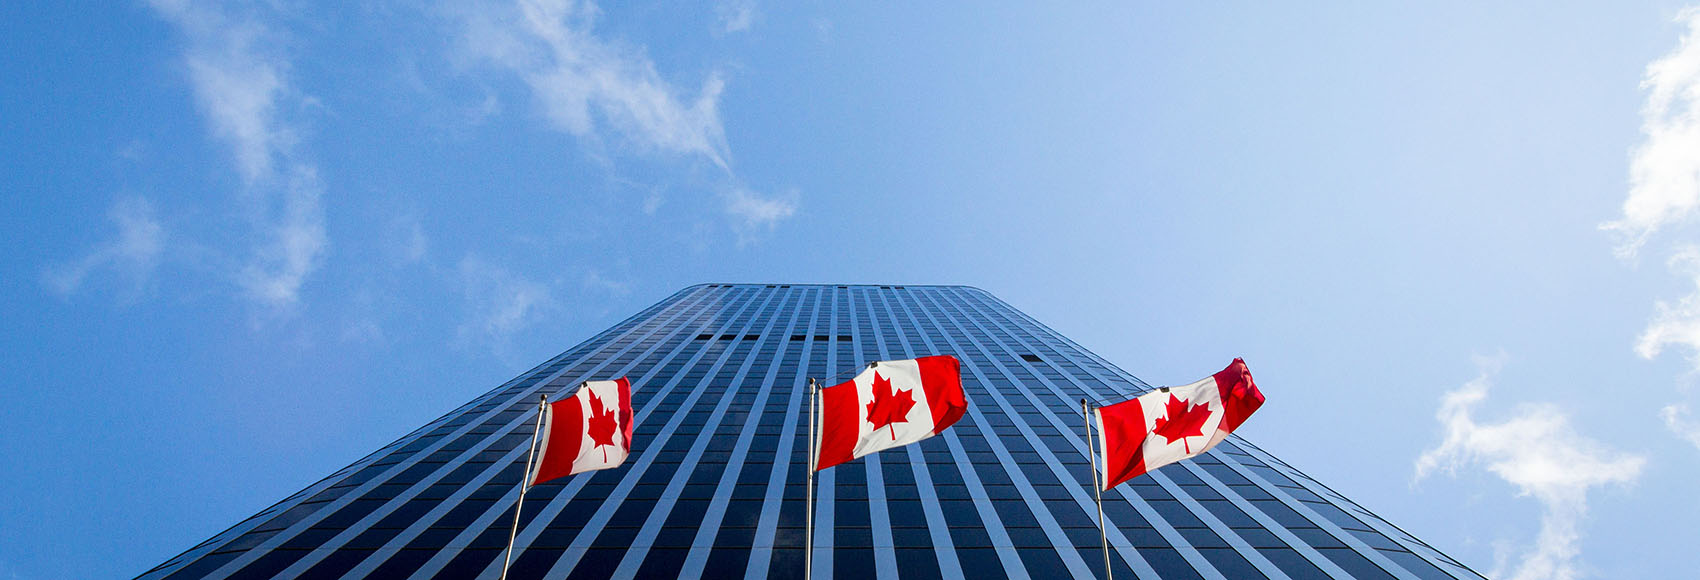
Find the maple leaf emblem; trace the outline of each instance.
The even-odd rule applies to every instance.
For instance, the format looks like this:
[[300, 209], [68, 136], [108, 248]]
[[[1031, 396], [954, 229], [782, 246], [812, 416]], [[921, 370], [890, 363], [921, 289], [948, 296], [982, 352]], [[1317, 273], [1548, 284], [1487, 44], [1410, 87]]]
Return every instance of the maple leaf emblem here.
[[[894, 393], [889, 379], [882, 377], [875, 371], [872, 386], [873, 400], [867, 404], [867, 421], [873, 425], [874, 430], [890, 426], [897, 422], [907, 422], [907, 416], [914, 405], [913, 389], [900, 390]], [[892, 440], [896, 440], [894, 427], [891, 433]]]
[[1202, 427], [1212, 414], [1205, 402], [1188, 407], [1186, 400], [1182, 400], [1171, 393], [1169, 400], [1165, 405], [1165, 417], [1157, 419], [1152, 432], [1165, 437], [1167, 444], [1172, 444], [1176, 439], [1183, 440], [1186, 452], [1190, 454], [1190, 444], [1185, 441], [1185, 437], [1202, 436]]
[[[605, 445], [616, 445], [614, 438], [618, 425], [614, 409], [605, 409], [603, 402], [592, 389], [590, 393], [590, 400], [591, 414], [588, 420], [588, 434], [592, 439], [594, 448], [599, 448]], [[603, 453], [605, 463], [607, 459], [607, 452], [604, 448]]]

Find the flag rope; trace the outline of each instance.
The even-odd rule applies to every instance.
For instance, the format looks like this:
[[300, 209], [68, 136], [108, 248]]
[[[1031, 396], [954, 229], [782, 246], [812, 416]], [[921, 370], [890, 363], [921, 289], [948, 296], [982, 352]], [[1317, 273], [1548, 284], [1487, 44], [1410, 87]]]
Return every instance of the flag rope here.
[[829, 382], [857, 374], [868, 368], [875, 366], [878, 361], [874, 361], [860, 365], [852, 369], [821, 379], [822, 382]]
[[532, 475], [533, 464], [538, 444], [538, 436], [547, 408], [547, 395], [540, 395], [537, 420], [534, 425], [534, 432], [528, 455], [526, 471], [522, 475], [520, 482], [520, 494], [515, 506], [515, 512], [501, 575], [501, 580], [505, 580], [512, 560], [512, 553], [519, 525], [521, 512], [526, 492], [530, 486], [530, 479]]
[[1155, 392], [1169, 393], [1172, 387], [1168, 386], [1162, 386], [1160, 387], [1150, 387], [1149, 389], [1137, 392], [1137, 394], [1129, 396], [1117, 392], [1118, 399], [1110, 400], [1104, 399], [1091, 392], [1084, 392], [1085, 397], [1083, 401], [1089, 402], [1093, 405], [1099, 407], [1103, 407], [1133, 399], [1136, 399], [1141, 396]]

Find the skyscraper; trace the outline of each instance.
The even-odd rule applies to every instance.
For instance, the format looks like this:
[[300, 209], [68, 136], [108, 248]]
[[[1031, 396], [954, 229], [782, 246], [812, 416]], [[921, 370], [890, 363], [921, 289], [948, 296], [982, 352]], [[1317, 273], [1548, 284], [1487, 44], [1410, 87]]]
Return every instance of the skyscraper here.
[[[791, 578], [804, 574], [808, 376], [834, 383], [872, 361], [950, 353], [961, 360], [969, 414], [940, 436], [820, 472], [817, 482], [814, 572], [818, 578], [1101, 577], [1103, 564], [1080, 401], [1119, 402], [1151, 387], [980, 289], [955, 286], [790, 285], [706, 284], [685, 289], [143, 574], [143, 578], [264, 577], [494, 578], [499, 573], [540, 394], [569, 393], [582, 380], [630, 377], [637, 423], [633, 452], [623, 466], [534, 487], [525, 495], [512, 578], [696, 577]], [[1481, 578], [1467, 568], [1237, 436], [1202, 456], [1157, 470], [1104, 494], [1112, 566], [1118, 578]], [[1278, 401], [1281, 386], [1264, 387]]]

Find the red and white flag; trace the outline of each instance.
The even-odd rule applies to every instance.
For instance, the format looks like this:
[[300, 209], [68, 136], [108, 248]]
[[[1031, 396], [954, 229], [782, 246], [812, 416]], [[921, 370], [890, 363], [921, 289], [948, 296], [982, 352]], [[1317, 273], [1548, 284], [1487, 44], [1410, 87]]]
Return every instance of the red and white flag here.
[[1105, 490], [1162, 466], [1198, 455], [1212, 448], [1244, 422], [1264, 401], [1242, 359], [1236, 358], [1227, 368], [1203, 380], [1187, 385], [1154, 391], [1131, 400], [1095, 410], [1105, 477], [1103, 483]]
[[817, 428], [817, 471], [879, 451], [913, 443], [932, 437], [956, 422], [967, 410], [967, 402], [961, 386], [959, 362], [952, 356], [930, 356], [917, 359], [875, 362], [850, 381], [820, 390], [821, 411]]
[[531, 486], [581, 472], [611, 468], [621, 464], [630, 452], [633, 424], [630, 383], [624, 378], [611, 381], [588, 381], [573, 395], [548, 404], [544, 411], [539, 435], [541, 446], [538, 450], [539, 458], [529, 479]]

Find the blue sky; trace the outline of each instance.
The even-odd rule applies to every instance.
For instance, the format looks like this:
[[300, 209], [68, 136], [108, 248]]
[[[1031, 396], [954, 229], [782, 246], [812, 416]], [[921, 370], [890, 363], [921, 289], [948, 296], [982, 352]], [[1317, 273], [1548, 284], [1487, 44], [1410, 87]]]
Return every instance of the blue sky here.
[[1186, 384], [1243, 355], [1271, 401], [1242, 431], [1260, 445], [1484, 573], [1507, 578], [1669, 577], [1696, 568], [1700, 504], [1691, 491], [1700, 467], [1696, 358], [1700, 340], [1700, 17], [1677, 2], [1302, 7], [1261, 5], [895, 6], [736, 0], [685, 7], [645, 2], [156, 2], [0, 4], [0, 277], [1, 456], [10, 465], [0, 483], [0, 579], [133, 576], [682, 287], [701, 282], [947, 283], [981, 286], [1153, 384]]

